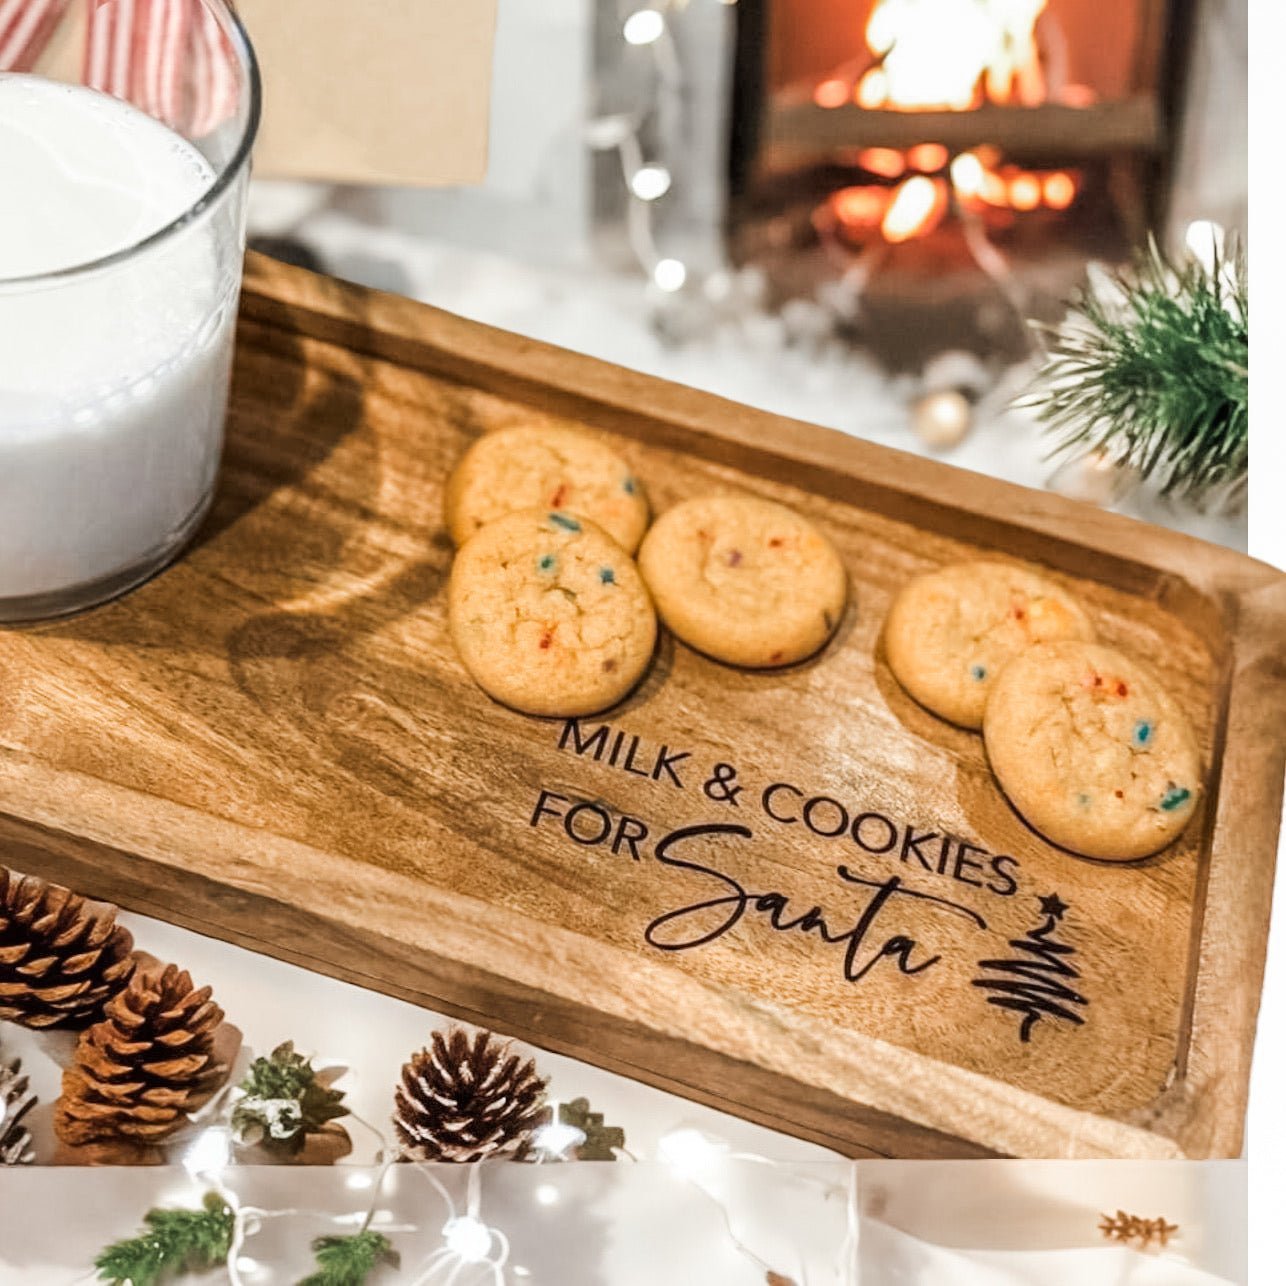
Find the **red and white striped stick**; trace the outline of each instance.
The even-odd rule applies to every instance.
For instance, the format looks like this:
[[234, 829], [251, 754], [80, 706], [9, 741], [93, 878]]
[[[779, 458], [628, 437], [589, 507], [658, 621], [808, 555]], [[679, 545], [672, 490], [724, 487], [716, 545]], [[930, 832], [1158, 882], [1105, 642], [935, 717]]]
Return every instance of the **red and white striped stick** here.
[[71, 0], [0, 0], [0, 71], [26, 72], [31, 70], [43, 52]]
[[[198, 0], [86, 0], [90, 8], [81, 78], [87, 86], [128, 101], [187, 136], [202, 138], [235, 112], [239, 82], [234, 52], [209, 7]], [[0, 71], [32, 70], [72, 0], [0, 0]]]

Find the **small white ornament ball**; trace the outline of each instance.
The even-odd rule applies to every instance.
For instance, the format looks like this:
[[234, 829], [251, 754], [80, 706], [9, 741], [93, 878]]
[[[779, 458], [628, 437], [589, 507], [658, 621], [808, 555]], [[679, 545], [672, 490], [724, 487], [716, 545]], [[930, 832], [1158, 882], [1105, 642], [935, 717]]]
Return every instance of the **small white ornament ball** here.
[[972, 428], [973, 411], [970, 402], [959, 390], [949, 389], [927, 393], [916, 400], [911, 406], [911, 422], [913, 430], [923, 443], [933, 450], [946, 450], [959, 444]]

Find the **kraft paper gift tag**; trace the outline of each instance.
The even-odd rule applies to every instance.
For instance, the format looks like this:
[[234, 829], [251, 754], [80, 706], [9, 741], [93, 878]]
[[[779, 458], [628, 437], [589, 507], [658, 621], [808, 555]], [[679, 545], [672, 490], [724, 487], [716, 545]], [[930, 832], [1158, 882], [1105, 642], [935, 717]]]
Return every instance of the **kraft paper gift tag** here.
[[479, 183], [485, 177], [493, 41], [497, 0], [237, 0], [236, 6], [259, 55], [265, 90], [264, 117], [255, 160], [257, 176], [395, 185], [449, 186]]

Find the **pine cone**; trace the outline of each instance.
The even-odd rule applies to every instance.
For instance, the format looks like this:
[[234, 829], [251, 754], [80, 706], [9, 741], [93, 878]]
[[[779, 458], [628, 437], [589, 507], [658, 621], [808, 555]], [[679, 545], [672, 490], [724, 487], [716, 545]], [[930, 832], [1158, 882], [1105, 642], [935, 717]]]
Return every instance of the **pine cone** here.
[[29, 1132], [21, 1125], [22, 1119], [37, 1100], [29, 1090], [27, 1077], [20, 1075], [21, 1063], [16, 1061], [9, 1065], [0, 1060], [0, 1167], [31, 1163], [34, 1159]]
[[430, 1047], [419, 1051], [403, 1068], [393, 1121], [405, 1158], [418, 1161], [471, 1162], [508, 1153], [521, 1157], [529, 1148], [531, 1131], [549, 1118], [544, 1099], [546, 1082], [538, 1076], [534, 1060], [523, 1060], [489, 1032], [478, 1032], [472, 1040], [463, 1028], [455, 1027], [445, 1035], [434, 1031]]
[[72, 1145], [123, 1139], [145, 1144], [164, 1139], [186, 1124], [186, 1114], [199, 1108], [225, 1079], [229, 1068], [215, 1057], [214, 1036], [224, 1012], [211, 1000], [211, 988], [194, 989], [189, 974], [173, 965], [137, 969], [127, 988], [107, 1005], [104, 1019], [81, 1034], [72, 1065], [64, 1072], [61, 1096], [55, 1108], [55, 1130], [61, 1140]]
[[0, 1018], [31, 1028], [48, 1028], [61, 1025], [83, 1027], [100, 1018], [105, 1004], [125, 986], [134, 967], [132, 934], [115, 923], [115, 908], [93, 907], [65, 888], [31, 877], [20, 877], [0, 865]]

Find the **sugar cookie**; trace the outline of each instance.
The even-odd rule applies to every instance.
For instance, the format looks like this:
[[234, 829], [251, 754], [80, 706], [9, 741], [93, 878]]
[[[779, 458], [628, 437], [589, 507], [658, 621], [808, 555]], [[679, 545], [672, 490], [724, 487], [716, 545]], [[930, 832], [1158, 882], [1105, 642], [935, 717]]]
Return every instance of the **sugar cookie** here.
[[987, 703], [984, 727], [986, 749], [999, 783], [1023, 817], [1050, 840], [1073, 851], [1100, 859], [1129, 860], [1153, 854], [1176, 838], [1192, 817], [1200, 792], [1200, 755], [1193, 731], [1177, 704], [1145, 667], [1113, 649], [1093, 643], [1067, 641], [1034, 646], [1006, 665], [996, 680]]
[[598, 712], [624, 697], [643, 675], [655, 646], [656, 620], [651, 600], [632, 560], [619, 545], [593, 523], [562, 511], [528, 510], [503, 517], [482, 528], [457, 552], [448, 587], [448, 616], [451, 633], [462, 662], [479, 685], [497, 700], [527, 713], [570, 717]]
[[556, 509], [585, 517], [599, 526], [628, 552], [636, 550], [648, 523], [649, 509], [642, 487], [623, 459], [596, 437], [570, 428], [522, 426], [487, 433], [475, 441], [458, 463], [446, 486], [445, 519], [453, 541], [459, 546], [483, 526], [506, 514], [532, 508]]
[[1022, 568], [994, 561], [972, 561], [951, 565], [918, 577], [903, 588], [892, 605], [885, 628], [885, 649], [892, 673], [911, 696], [934, 713], [966, 728], [981, 728], [989, 690], [1007, 662], [1034, 644], [1062, 639], [1093, 640], [1095, 631], [1077, 599], [1053, 582]]
[[831, 543], [805, 518], [784, 506], [758, 498], [721, 496], [689, 500], [664, 513], [647, 535], [640, 550], [639, 567], [665, 624], [691, 646], [719, 660], [751, 668], [775, 667], [799, 661], [818, 651], [834, 633], [844, 610], [848, 583], [841, 560]]

